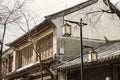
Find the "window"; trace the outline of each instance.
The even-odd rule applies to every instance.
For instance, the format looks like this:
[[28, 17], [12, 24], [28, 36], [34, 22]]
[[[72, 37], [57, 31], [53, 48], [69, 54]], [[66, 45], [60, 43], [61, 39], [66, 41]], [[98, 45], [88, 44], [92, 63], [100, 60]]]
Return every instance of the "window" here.
[[9, 63], [8, 68], [9, 66], [8, 71], [11, 72], [12, 71], [13, 63], [13, 55], [9, 55]]
[[[38, 39], [37, 46], [37, 50], [39, 53], [40, 55], [41, 53], [41, 58], [42, 60], [52, 56], [53, 50], [52, 51], [53, 47], [53, 34], [49, 34], [51, 35], [48, 35], [43, 38], [39, 40]], [[37, 62], [39, 58], [37, 55]]]
[[3, 63], [2, 72], [4, 74], [6, 74], [8, 69], [7, 67], [8, 63], [8, 59], [3, 59], [2, 65]]
[[23, 67], [33, 62], [33, 48], [31, 44], [30, 46], [28, 46], [18, 52], [18, 68]]
[[3, 74], [5, 74], [11, 72], [13, 68], [13, 55], [8, 55], [7, 57], [3, 59], [2, 64], [2, 70]]
[[21, 68], [22, 66], [22, 54], [19, 50], [18, 52], [17, 58], [18, 60], [18, 68]]

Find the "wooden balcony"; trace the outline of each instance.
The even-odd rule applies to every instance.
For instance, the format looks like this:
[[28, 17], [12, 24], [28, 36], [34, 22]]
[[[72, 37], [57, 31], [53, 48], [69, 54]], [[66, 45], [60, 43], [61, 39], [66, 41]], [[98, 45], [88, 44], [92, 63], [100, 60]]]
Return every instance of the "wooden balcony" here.
[[[37, 53], [34, 51], [33, 46], [32, 44], [18, 51], [17, 52], [17, 60], [18, 64], [17, 62], [17, 68], [21, 68], [30, 64], [33, 63], [35, 58], [36, 58], [36, 62], [40, 60], [40, 59], [43, 60], [47, 59], [53, 56], [53, 34], [52, 33], [38, 40], [36, 45], [36, 49]], [[33, 56], [33, 54], [36, 54], [36, 56]], [[33, 53], [34, 52], [36, 53]]]

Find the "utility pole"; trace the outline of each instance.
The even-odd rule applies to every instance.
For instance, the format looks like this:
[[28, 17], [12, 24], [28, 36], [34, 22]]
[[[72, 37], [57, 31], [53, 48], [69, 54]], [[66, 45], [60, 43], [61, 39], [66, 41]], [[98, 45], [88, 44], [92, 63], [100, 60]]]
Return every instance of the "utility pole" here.
[[82, 35], [82, 27], [88, 24], [84, 23], [83, 22], [82, 18], [81, 17], [80, 22], [71, 21], [69, 20], [64, 20], [70, 23], [72, 23], [77, 24], [80, 28], [80, 58], [81, 56], [80, 60], [81, 66], [80, 68], [81, 80], [84, 80], [84, 67], [83, 54], [83, 43], [82, 38], [83, 40]]

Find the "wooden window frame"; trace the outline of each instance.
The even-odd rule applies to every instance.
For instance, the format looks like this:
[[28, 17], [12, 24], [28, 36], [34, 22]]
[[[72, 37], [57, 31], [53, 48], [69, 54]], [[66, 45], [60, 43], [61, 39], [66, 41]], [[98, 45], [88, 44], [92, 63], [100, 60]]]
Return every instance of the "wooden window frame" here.
[[[37, 46], [37, 52], [38, 50], [39, 54], [41, 54], [41, 60], [47, 59], [47, 58], [52, 56], [53, 52], [53, 33], [50, 34], [38, 40], [37, 43], [36, 48]], [[38, 55], [37, 57], [36, 55], [36, 61], [40, 60], [39, 59]]]

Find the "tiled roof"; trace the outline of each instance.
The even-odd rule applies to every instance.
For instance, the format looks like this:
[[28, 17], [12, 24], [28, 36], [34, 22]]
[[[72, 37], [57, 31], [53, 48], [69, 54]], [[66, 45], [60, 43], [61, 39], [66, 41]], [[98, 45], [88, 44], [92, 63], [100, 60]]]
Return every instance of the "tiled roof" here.
[[[98, 60], [94, 62], [88, 62], [87, 55], [86, 53], [84, 56], [84, 65], [89, 67], [91, 65], [97, 65], [102, 63], [106, 64], [107, 63], [115, 63], [120, 60], [118, 60], [120, 57], [120, 41], [111, 41], [107, 43], [106, 43], [103, 45], [102, 45], [95, 50], [98, 54]], [[80, 57], [78, 57], [76, 58], [71, 60], [59, 65], [59, 67], [58, 65], [56, 69], [59, 70], [57, 71], [64, 70], [72, 68], [80, 67]]]

